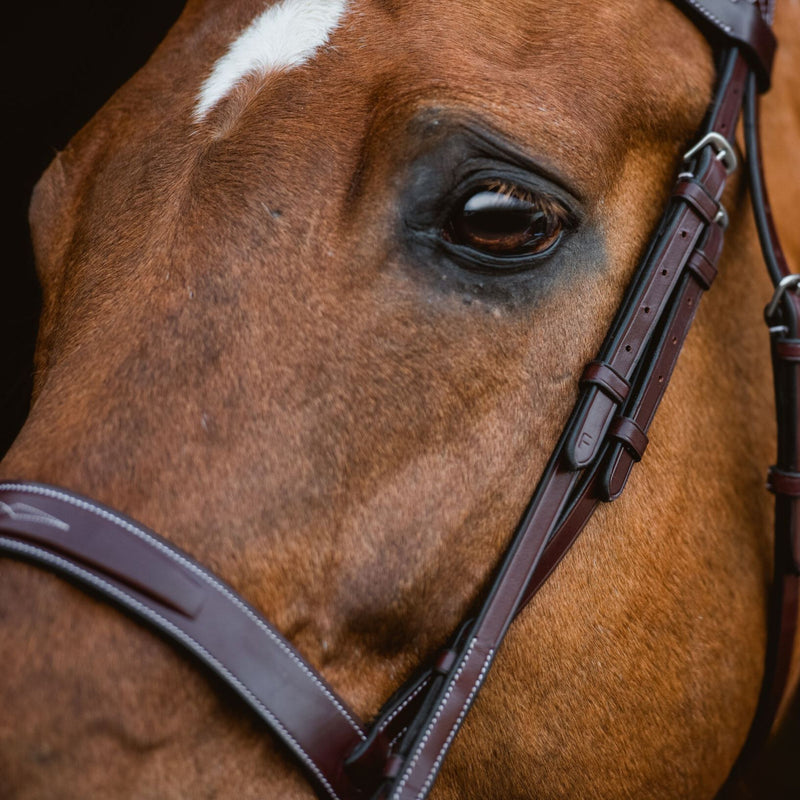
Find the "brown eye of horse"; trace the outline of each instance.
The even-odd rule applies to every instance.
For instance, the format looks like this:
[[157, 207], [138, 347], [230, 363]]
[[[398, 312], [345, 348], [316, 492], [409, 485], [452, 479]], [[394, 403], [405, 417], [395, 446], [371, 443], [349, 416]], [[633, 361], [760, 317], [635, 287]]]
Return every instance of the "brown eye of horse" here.
[[480, 188], [469, 195], [457, 205], [448, 222], [444, 232], [445, 237], [448, 241], [494, 256], [523, 256], [543, 253], [558, 241], [566, 221], [566, 212], [562, 205], [551, 198], [539, 196], [518, 186], [489, 185]]

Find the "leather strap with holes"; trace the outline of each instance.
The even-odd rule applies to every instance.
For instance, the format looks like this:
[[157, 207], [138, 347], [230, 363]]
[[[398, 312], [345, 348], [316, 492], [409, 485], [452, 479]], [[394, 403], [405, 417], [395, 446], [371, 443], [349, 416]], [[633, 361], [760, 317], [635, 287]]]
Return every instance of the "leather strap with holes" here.
[[[450, 746], [486, 676], [511, 621], [531, 594], [529, 589], [548, 542], [556, 537], [567, 520], [578, 531], [603, 497], [597, 492], [598, 478], [608, 458], [614, 475], [622, 468], [615, 465], [626, 457], [634, 460], [645, 444], [648, 410], [661, 399], [684, 337], [695, 315], [705, 281], [698, 280], [689, 265], [697, 251], [714, 263], [720, 254], [708, 245], [722, 238], [709, 230], [723, 219], [720, 202], [730, 168], [726, 154], [710, 144], [702, 148], [679, 183], [662, 224], [600, 354], [584, 374], [582, 391], [566, 430], [544, 474], [521, 527], [504, 560], [483, 607], [454, 655], [452, 671], [444, 680], [432, 681], [425, 713], [414, 722], [396, 749], [394, 762], [377, 797], [393, 800], [419, 800], [427, 795]], [[749, 70], [746, 60], [735, 50], [728, 54], [716, 98], [703, 139], [712, 142], [714, 133], [725, 139], [735, 130]], [[627, 403], [632, 403], [631, 412], [622, 413]], [[651, 369], [653, 362], [662, 369]]]

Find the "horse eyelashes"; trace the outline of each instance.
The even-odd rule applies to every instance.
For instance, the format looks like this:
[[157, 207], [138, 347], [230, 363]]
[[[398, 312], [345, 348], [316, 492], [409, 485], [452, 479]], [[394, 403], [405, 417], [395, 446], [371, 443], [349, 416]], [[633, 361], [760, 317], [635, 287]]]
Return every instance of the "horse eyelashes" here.
[[451, 213], [443, 231], [445, 240], [497, 258], [541, 255], [555, 246], [569, 220], [569, 214], [558, 201], [513, 184], [498, 181], [479, 186], [471, 190], [460, 199]]

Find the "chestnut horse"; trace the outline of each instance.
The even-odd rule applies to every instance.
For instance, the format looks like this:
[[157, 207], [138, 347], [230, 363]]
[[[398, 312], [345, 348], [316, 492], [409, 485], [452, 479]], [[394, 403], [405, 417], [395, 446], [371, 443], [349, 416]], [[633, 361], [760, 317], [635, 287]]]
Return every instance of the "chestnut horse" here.
[[[118, 508], [155, 529], [220, 574], [280, 629], [363, 717], [370, 717], [425, 656], [441, 645], [481, 593], [533, 490], [573, 403], [582, 366], [594, 356], [664, 204], [680, 159], [704, 117], [715, 79], [710, 49], [695, 27], [667, 0], [572, 2], [453, 0], [192, 0], [157, 52], [56, 158], [35, 189], [30, 215], [44, 303], [31, 416], [0, 468], [3, 477], [56, 483]], [[768, 345], [759, 317], [770, 292], [740, 178], [727, 195], [731, 223], [719, 281], [705, 301], [652, 432], [651, 449], [620, 502], [601, 508], [564, 562], [513, 627], [435, 788], [435, 798], [711, 798], [724, 782], [744, 742], [759, 695], [765, 644], [765, 603], [771, 575], [771, 501], [763, 482], [774, 448]], [[123, 615], [50, 574], [4, 558], [0, 590], [3, 660], [0, 726], [0, 795], [15, 798], [310, 798], [307, 781], [243, 705], [171, 646]], [[764, 109], [768, 169], [778, 220], [800, 203], [800, 141], [800, 4], [779, 4], [777, 73]], [[783, 231], [789, 256], [800, 263], [800, 228]], [[535, 220], [522, 243], [513, 226], [519, 212]]]

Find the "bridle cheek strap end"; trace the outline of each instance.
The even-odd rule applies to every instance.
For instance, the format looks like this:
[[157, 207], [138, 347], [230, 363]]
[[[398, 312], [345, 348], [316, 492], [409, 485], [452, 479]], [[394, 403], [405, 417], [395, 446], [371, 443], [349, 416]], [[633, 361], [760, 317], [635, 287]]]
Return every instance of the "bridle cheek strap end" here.
[[764, 93], [770, 88], [772, 68], [778, 41], [770, 27], [772, 3], [767, 0], [673, 0], [691, 18], [712, 42], [722, 41], [740, 48], [757, 78], [759, 90]]

